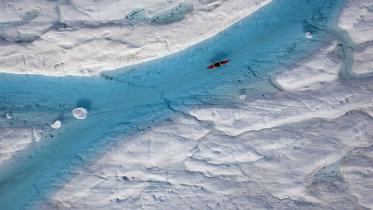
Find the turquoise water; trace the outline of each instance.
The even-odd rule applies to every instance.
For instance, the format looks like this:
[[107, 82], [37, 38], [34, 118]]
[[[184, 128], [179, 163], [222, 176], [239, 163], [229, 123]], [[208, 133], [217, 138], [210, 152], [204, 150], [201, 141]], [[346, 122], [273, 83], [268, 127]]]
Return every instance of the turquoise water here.
[[[70, 171], [86, 165], [88, 160], [96, 159], [103, 150], [122, 136], [133, 134], [171, 116], [175, 109], [186, 109], [197, 106], [208, 105], [229, 105], [235, 103], [242, 92], [252, 95], [273, 89], [270, 79], [280, 68], [288, 66], [300, 59], [310, 55], [317, 49], [333, 40], [326, 30], [320, 28], [330, 27], [337, 18], [344, 0], [274, 0], [271, 4], [215, 36], [179, 53], [149, 62], [114, 71], [105, 72], [101, 75], [92, 77], [66, 77], [58, 78], [41, 76], [0, 74], [0, 110], [2, 114], [11, 113], [14, 119], [0, 118], [0, 127], [39, 127], [45, 130], [41, 143], [32, 146], [16, 155], [0, 169], [0, 209], [22, 209], [29, 207], [53, 194], [64, 181], [71, 175]], [[81, 105], [89, 110], [87, 120], [73, 120], [70, 109]], [[231, 59], [231, 64], [211, 72], [205, 68], [210, 64], [220, 59]], [[64, 125], [58, 130], [50, 130], [49, 126], [55, 119], [60, 119]], [[307, 40], [304, 34], [310, 30], [314, 35], [313, 40]]]

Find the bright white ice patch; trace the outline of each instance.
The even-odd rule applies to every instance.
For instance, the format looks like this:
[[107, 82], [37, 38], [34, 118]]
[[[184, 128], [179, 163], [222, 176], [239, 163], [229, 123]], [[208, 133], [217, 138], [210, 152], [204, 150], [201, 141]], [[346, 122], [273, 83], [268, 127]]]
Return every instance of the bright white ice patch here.
[[336, 42], [332, 44], [321, 49], [312, 57], [307, 58], [303, 60], [301, 65], [296, 65], [291, 69], [284, 71], [277, 75], [276, 80], [282, 89], [291, 91], [298, 90], [315, 89], [319, 88], [322, 83], [329, 82], [337, 79], [339, 70], [342, 66], [342, 61], [340, 55], [340, 49]]
[[12, 115], [10, 113], [6, 113], [6, 118], [8, 119], [12, 119]]
[[52, 125], [51, 123], [51, 127], [54, 129], [59, 129], [60, 128], [62, 124], [60, 120], [56, 120]]
[[74, 118], [79, 119], [79, 120], [84, 119], [86, 118], [88, 113], [87, 109], [86, 109], [82, 107], [77, 107], [79, 108], [76, 108], [72, 110], [72, 115], [73, 113]]

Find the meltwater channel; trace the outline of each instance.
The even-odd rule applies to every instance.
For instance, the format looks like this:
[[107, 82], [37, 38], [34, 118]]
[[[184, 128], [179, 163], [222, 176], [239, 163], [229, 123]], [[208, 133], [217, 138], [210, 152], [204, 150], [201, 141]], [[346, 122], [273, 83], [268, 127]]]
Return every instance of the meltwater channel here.
[[[18, 153], [0, 167], [0, 209], [6, 210], [35, 208], [35, 204], [53, 195], [68, 177], [70, 171], [76, 170], [85, 165], [87, 161], [95, 158], [105, 146], [127, 135], [133, 134], [169, 117], [174, 111], [207, 104], [211, 105], [234, 104], [240, 94], [254, 95], [260, 91], [268, 91], [274, 86], [270, 79], [277, 71], [313, 53], [322, 46], [334, 40], [328, 29], [333, 27], [345, 0], [273, 0], [270, 4], [213, 37], [183, 51], [156, 60], [90, 77], [53, 77], [30, 75], [0, 74], [0, 113], [12, 113], [12, 119], [0, 118], [0, 127], [35, 127], [45, 129], [41, 142]], [[87, 120], [74, 120], [70, 111], [79, 105], [89, 110]], [[216, 70], [207, 70], [207, 66], [216, 60], [231, 59], [229, 64]], [[62, 120], [62, 128], [53, 130], [48, 126], [57, 119]], [[313, 33], [313, 39], [307, 39], [306, 32]]]

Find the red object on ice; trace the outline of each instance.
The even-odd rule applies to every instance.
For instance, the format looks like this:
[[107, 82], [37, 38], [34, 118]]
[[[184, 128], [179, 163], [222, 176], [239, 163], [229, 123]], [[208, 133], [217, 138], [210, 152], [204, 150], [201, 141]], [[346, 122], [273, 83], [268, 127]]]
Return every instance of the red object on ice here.
[[223, 61], [219, 61], [215, 63], [210, 65], [209, 67], [208, 65], [208, 69], [214, 69], [222, 66], [228, 63], [229, 62], [231, 61], [229, 60], [221, 60]]

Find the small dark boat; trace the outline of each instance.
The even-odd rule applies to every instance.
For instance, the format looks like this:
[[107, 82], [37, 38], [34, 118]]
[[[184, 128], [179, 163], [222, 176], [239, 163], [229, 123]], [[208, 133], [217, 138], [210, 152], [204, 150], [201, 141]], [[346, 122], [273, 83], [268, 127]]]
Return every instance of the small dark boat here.
[[223, 61], [219, 61], [215, 63], [210, 65], [209, 67], [208, 65], [208, 69], [214, 69], [222, 66], [228, 63], [229, 62], [231, 61], [229, 60], [221, 60]]

